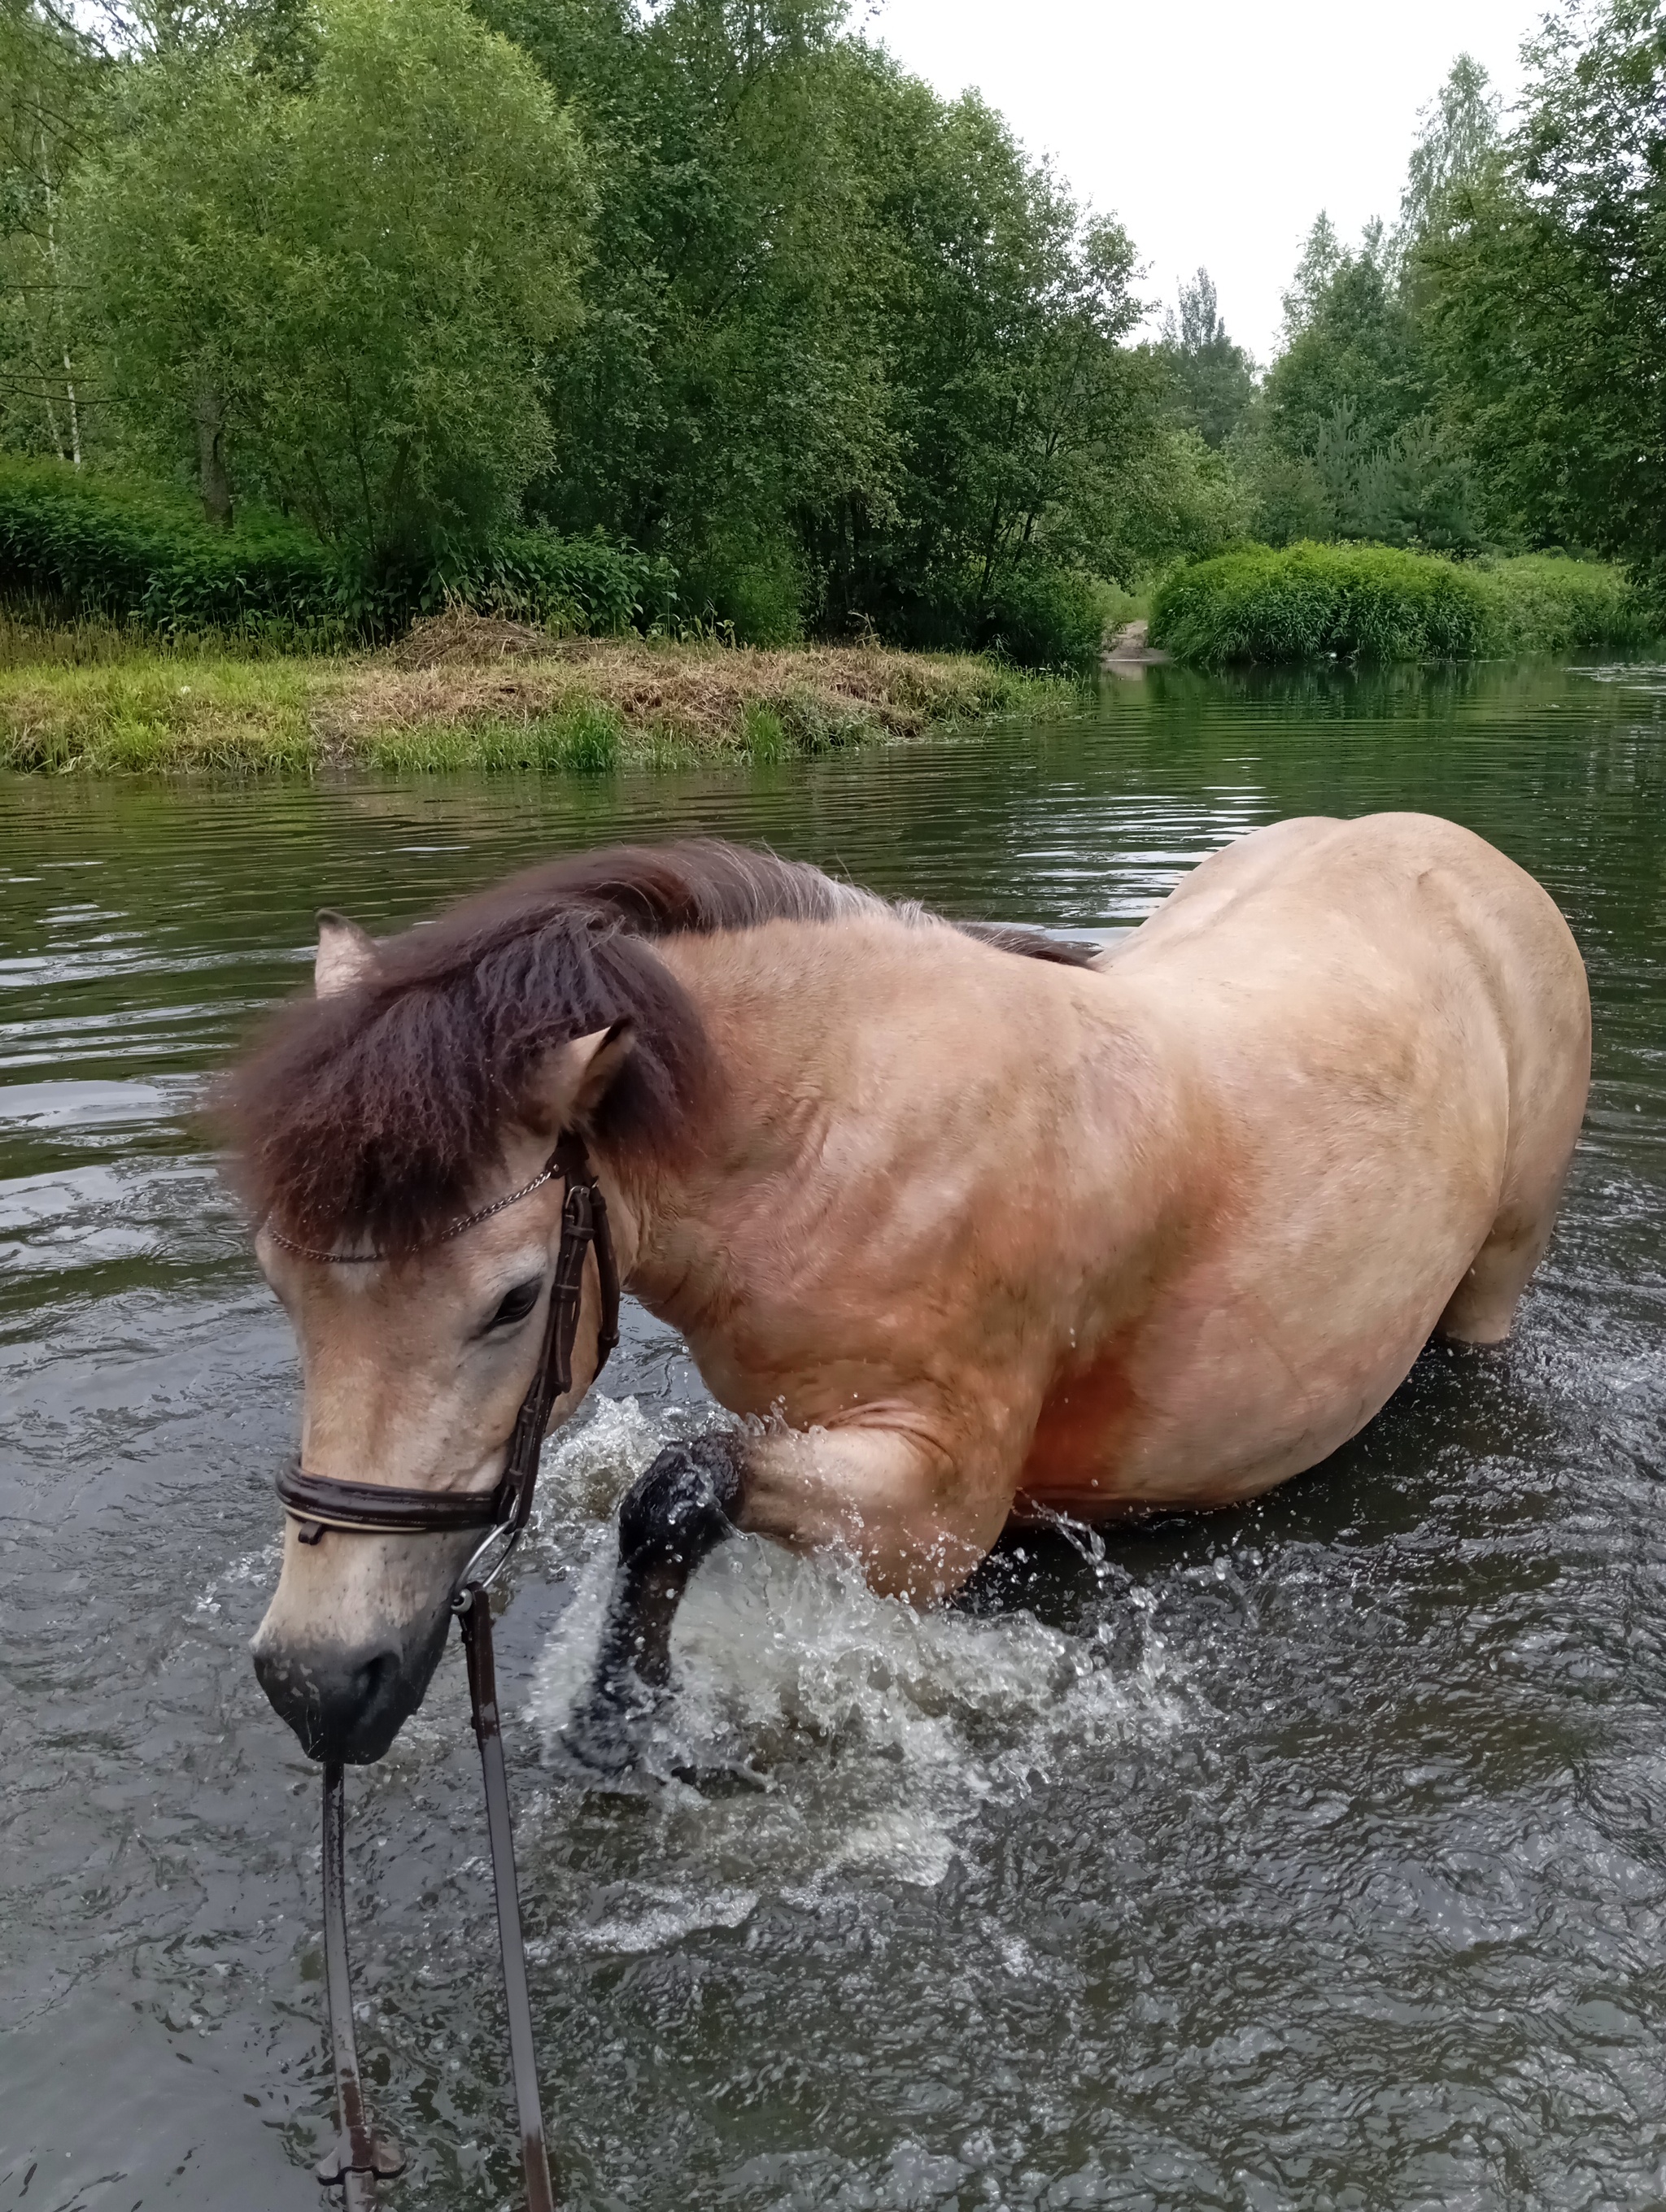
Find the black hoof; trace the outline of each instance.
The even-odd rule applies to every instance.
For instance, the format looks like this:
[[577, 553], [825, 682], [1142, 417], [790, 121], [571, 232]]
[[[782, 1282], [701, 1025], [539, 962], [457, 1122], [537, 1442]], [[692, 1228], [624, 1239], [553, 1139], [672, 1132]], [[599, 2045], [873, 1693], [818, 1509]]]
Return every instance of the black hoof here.
[[562, 1763], [576, 1771], [578, 1778], [594, 1783], [617, 1782], [638, 1774], [643, 1768], [646, 1733], [643, 1713], [621, 1701], [593, 1690], [557, 1733]]

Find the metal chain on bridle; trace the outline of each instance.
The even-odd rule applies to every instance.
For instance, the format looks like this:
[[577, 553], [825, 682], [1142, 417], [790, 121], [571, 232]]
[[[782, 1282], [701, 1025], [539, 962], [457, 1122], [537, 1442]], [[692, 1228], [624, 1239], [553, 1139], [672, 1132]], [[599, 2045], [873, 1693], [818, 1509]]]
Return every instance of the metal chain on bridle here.
[[[541, 1449], [550, 1408], [571, 1387], [571, 1359], [581, 1307], [585, 1253], [595, 1249], [601, 1300], [595, 1373], [599, 1374], [618, 1340], [619, 1280], [605, 1205], [583, 1140], [564, 1133], [542, 1172], [526, 1185], [450, 1224], [436, 1243], [454, 1237], [561, 1176], [566, 1180], [562, 1231], [538, 1363], [517, 1414], [500, 1481], [489, 1492], [434, 1492], [310, 1475], [297, 1467], [277, 1478], [277, 1491], [303, 1544], [318, 1544], [327, 1531], [386, 1534], [487, 1532], [462, 1572], [453, 1603], [465, 1649], [473, 1724], [481, 1759], [528, 2212], [554, 2212], [554, 2191], [544, 2135], [496, 1681], [489, 1591], [523, 1535], [530, 1517]], [[345, 1800], [344, 1767], [326, 1763], [323, 1780], [323, 1874], [327, 2001], [341, 2129], [337, 2142], [316, 2168], [320, 2181], [342, 2187], [349, 2212], [376, 2205], [376, 2182], [398, 2174], [404, 2161], [397, 2146], [375, 2134], [368, 2117], [356, 2051], [347, 1941], [344, 1875]], [[314, 1250], [281, 1236], [267, 1224], [267, 1236], [304, 1258], [331, 1264], [364, 1264], [382, 1255]]]

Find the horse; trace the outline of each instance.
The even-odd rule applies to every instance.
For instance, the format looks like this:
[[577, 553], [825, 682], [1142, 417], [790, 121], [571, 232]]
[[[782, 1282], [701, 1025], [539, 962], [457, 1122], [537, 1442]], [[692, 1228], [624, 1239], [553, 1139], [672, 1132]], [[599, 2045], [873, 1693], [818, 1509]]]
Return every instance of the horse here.
[[[380, 944], [337, 914], [320, 915], [313, 994], [283, 1008], [222, 1079], [217, 1105], [232, 1174], [256, 1218], [258, 1259], [295, 1328], [304, 1387], [300, 1467], [317, 1478], [473, 1496], [497, 1483], [549, 1313], [565, 1183], [550, 1146], [581, 1139], [605, 1205], [624, 1289], [683, 1337], [719, 1409], [708, 1431], [666, 1446], [623, 1500], [611, 1595], [591, 1686], [567, 1729], [573, 1756], [600, 1776], [629, 1765], [641, 1705], [668, 1694], [676, 1604], [702, 1558], [739, 1529], [806, 1553], [844, 1547], [876, 1591], [922, 1607], [949, 1600], [1017, 1516], [1085, 1520], [1235, 1506], [1322, 1461], [1381, 1410], [1434, 1333], [1476, 1347], [1500, 1344], [1549, 1237], [1589, 1087], [1590, 1013], [1580, 952], [1546, 890], [1478, 836], [1442, 819], [1402, 813], [1280, 822], [1207, 857], [1136, 931], [1104, 950], [890, 903], [804, 865], [712, 840], [600, 851], [544, 864]], [[356, 1763], [380, 1757], [427, 1689], [474, 1533], [304, 1527], [291, 1511], [277, 1589], [252, 1647], [263, 1687], [313, 1756]], [[572, 1418], [601, 1356], [601, 1286], [593, 1249], [576, 1289], [570, 1373], [548, 1425]]]

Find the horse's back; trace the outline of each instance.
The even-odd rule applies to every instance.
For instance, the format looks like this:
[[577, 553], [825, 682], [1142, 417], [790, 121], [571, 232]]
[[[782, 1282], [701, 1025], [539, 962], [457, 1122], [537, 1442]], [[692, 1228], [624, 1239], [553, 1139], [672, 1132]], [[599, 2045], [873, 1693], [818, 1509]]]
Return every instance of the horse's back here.
[[1548, 892], [1516, 863], [1467, 828], [1436, 817], [1385, 812], [1349, 822], [1314, 817], [1283, 822], [1224, 849], [1202, 863], [1137, 934], [1120, 971], [1132, 979], [1144, 969], [1221, 1019], [1222, 1047], [1247, 1016], [1252, 1050], [1278, 1049], [1277, 1038], [1257, 1034], [1268, 1020], [1298, 1053], [1304, 1029], [1327, 1060], [1352, 1056], [1365, 1076], [1377, 1065], [1388, 1075], [1414, 1054], [1433, 1079], [1500, 1123], [1499, 1212], [1554, 1202], [1583, 1115], [1590, 1069], [1590, 1007], [1584, 966], [1568, 925]]
[[1116, 968], [1126, 978], [1148, 972], [1172, 988], [1250, 993], [1290, 985], [1316, 1015], [1337, 1001], [1367, 1026], [1396, 1010], [1426, 1030], [1457, 1012], [1462, 1043], [1480, 1048], [1490, 1026], [1500, 1048], [1513, 1115], [1541, 1111], [1571, 1085], [1583, 1094], [1589, 1061], [1589, 1005], [1584, 965], [1569, 927], [1549, 894], [1526, 872], [1471, 830], [1436, 817], [1385, 812], [1350, 822], [1310, 817], [1281, 822], [1228, 846], [1201, 863], [1123, 948]]

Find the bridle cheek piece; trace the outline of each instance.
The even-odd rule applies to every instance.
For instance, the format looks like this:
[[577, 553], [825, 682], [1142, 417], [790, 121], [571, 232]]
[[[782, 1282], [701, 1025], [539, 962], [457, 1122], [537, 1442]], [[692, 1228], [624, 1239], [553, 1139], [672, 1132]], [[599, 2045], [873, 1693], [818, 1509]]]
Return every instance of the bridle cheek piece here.
[[[490, 1492], [438, 1492], [311, 1475], [298, 1466], [278, 1475], [276, 1488], [303, 1545], [318, 1545], [329, 1529], [359, 1534], [485, 1534], [463, 1571], [453, 1599], [465, 1651], [473, 1725], [482, 1761], [528, 2212], [553, 2212], [554, 2192], [544, 2136], [497, 1701], [488, 1590], [521, 1540], [530, 1518], [541, 1449], [551, 1408], [572, 1387], [571, 1361], [581, 1308], [586, 1253], [594, 1249], [601, 1297], [594, 1375], [599, 1375], [618, 1340], [620, 1283], [605, 1203], [582, 1138], [567, 1131], [541, 1173], [525, 1186], [451, 1224], [435, 1242], [446, 1242], [561, 1176], [566, 1182], [562, 1230], [538, 1365], [516, 1415], [501, 1478]], [[324, 1878], [326, 1984], [342, 2133], [317, 2169], [319, 2180], [342, 2187], [350, 2212], [375, 2206], [377, 2182], [402, 2170], [402, 2154], [369, 2125], [356, 2054], [345, 1918], [344, 1771], [338, 1761], [324, 1767]], [[344, 1265], [373, 1261], [383, 1255], [315, 1251], [267, 1228], [274, 1242], [310, 1261]]]

